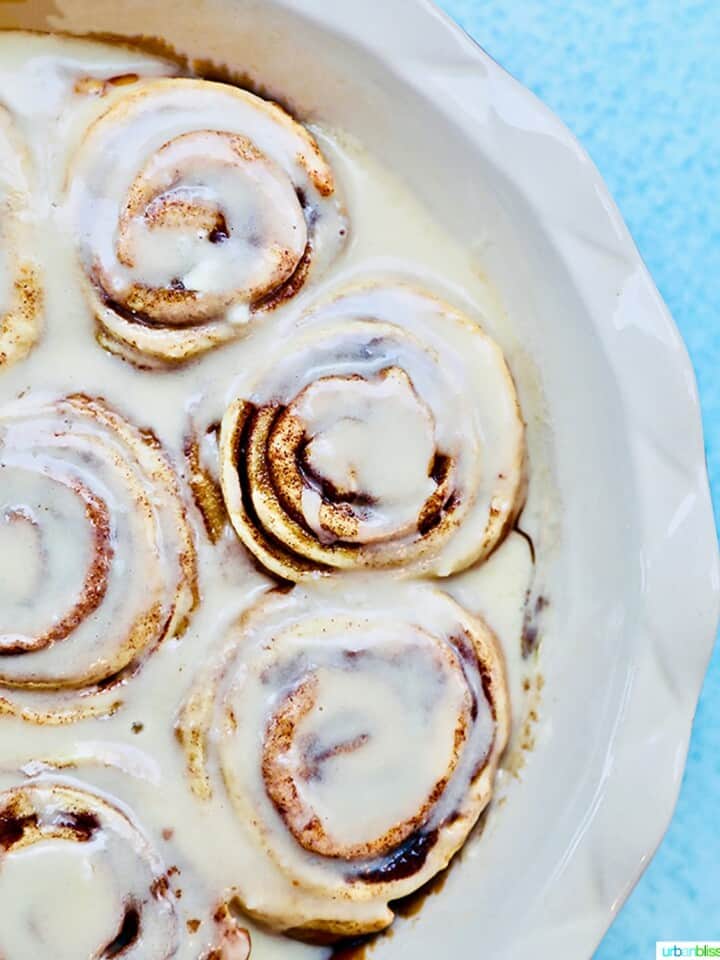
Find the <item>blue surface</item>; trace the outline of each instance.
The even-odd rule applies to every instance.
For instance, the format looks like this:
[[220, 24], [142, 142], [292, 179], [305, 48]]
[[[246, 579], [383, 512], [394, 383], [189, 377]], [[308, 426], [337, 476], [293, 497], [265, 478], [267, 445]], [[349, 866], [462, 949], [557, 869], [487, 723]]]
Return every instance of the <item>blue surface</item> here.
[[[712, 0], [440, 0], [442, 5], [494, 58], [545, 101], [581, 140], [604, 176], [687, 343], [698, 377], [704, 414], [706, 443], [716, 514], [720, 513], [720, 328], [717, 314], [720, 307], [720, 2]], [[720, 708], [720, 652], [717, 645], [697, 714], [687, 769], [678, 808], [664, 843], [598, 950], [595, 960], [654, 959], [656, 939], [720, 939]]]

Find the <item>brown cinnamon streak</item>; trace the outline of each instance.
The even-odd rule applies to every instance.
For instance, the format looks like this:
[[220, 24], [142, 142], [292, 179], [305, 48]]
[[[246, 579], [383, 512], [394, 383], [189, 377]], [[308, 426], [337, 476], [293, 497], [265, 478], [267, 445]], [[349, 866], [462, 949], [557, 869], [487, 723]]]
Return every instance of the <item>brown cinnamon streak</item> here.
[[126, 908], [119, 930], [116, 936], [104, 949], [100, 955], [101, 960], [110, 960], [121, 955], [138, 940], [140, 932], [140, 911], [134, 904], [129, 904]]
[[38, 819], [36, 814], [24, 815], [20, 815], [14, 814], [12, 810], [0, 813], [0, 847], [5, 850], [9, 850], [23, 838], [26, 829], [37, 827]]
[[385, 858], [378, 866], [369, 868], [359, 873], [347, 876], [349, 881], [361, 880], [370, 883], [382, 883], [404, 879], [413, 875], [422, 869], [430, 852], [438, 839], [438, 829], [427, 831], [422, 829], [413, 834], [399, 846], [392, 854]]
[[[268, 550], [283, 560], [302, 570], [311, 569], [325, 570], [329, 568], [321, 564], [312, 564], [303, 557], [293, 552], [270, 532], [265, 529], [258, 516], [253, 503], [249, 477], [245, 468], [248, 458], [248, 451], [260, 408], [252, 407], [241, 425], [236, 441], [235, 455], [233, 459], [237, 470], [242, 499], [247, 518], [253, 529], [255, 538]], [[280, 413], [285, 408], [278, 408]]]
[[43, 649], [68, 636], [78, 627], [80, 623], [97, 610], [105, 597], [108, 586], [108, 575], [114, 552], [111, 541], [111, 526], [108, 508], [102, 500], [80, 484], [73, 484], [73, 491], [84, 500], [86, 516], [93, 530], [93, 557], [87, 573], [80, 598], [67, 614], [43, 634], [34, 638], [28, 643], [0, 646], [0, 657], [20, 655]]
[[62, 828], [71, 830], [79, 842], [85, 842], [89, 841], [96, 831], [100, 829], [100, 822], [97, 816], [90, 812], [78, 812], [64, 811], [55, 818], [55, 825]]

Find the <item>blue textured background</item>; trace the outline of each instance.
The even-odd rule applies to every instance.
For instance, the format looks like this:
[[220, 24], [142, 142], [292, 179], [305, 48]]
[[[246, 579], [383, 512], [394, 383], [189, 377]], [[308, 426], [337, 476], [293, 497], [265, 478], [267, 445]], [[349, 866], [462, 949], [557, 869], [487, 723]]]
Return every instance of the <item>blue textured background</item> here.
[[[720, 330], [717, 314], [720, 304], [720, 0], [441, 0], [441, 4], [494, 58], [545, 101], [581, 140], [604, 176], [687, 343], [697, 373], [703, 405], [708, 459], [716, 512], [720, 514]], [[720, 939], [720, 709], [720, 650], [717, 645], [697, 714], [688, 765], [677, 811], [663, 845], [598, 950], [594, 960], [639, 960], [654, 957], [656, 939]]]

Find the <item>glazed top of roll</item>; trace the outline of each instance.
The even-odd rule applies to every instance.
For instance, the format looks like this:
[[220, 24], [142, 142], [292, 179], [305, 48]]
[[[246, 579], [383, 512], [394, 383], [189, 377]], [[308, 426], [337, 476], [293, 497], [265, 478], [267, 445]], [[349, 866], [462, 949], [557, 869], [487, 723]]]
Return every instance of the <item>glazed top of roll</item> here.
[[404, 572], [445, 576], [489, 555], [510, 529], [525, 498], [524, 426], [511, 376], [501, 350], [475, 322], [429, 294], [399, 285], [370, 285], [349, 292], [307, 314], [290, 337], [276, 344], [245, 396], [237, 399], [224, 415], [220, 444], [221, 480], [230, 518], [243, 541], [270, 570], [293, 581], [313, 578], [336, 569], [399, 568]]
[[444, 594], [427, 586], [363, 584], [305, 593], [301, 588], [265, 597], [229, 631], [224, 650], [197, 683], [178, 721], [194, 792], [204, 800], [229, 796], [241, 826], [276, 867], [275, 883], [267, 887], [251, 877], [237, 880], [236, 892], [246, 910], [280, 930], [347, 935], [381, 929], [393, 919], [387, 902], [412, 892], [444, 866], [466, 838], [489, 799], [496, 767], [508, 737], [509, 709], [503, 659], [492, 632]]
[[166, 868], [130, 816], [105, 797], [57, 781], [15, 787], [0, 793], [0, 891], [4, 917], [22, 918], [23, 922], [0, 923], [0, 956], [13, 960], [27, 957], [53, 956], [54, 960], [108, 960], [120, 956], [133, 960], [169, 960], [176, 955], [179, 933], [175, 907], [163, 881]]
[[101, 326], [101, 343], [138, 364], [178, 363], [244, 333], [252, 319], [293, 296], [309, 278], [329, 265], [343, 244], [348, 227], [337, 197], [333, 173], [311, 134], [276, 105], [236, 87], [192, 78], [163, 78], [136, 82], [90, 126], [67, 173], [70, 207], [78, 235], [80, 256], [88, 281], [88, 293]]
[[[177, 478], [157, 439], [131, 424], [102, 401], [78, 394], [49, 403], [26, 398], [0, 409], [0, 542], [4, 547], [0, 552], [0, 715], [4, 709], [41, 722], [70, 719], [72, 712], [42, 709], [50, 692], [85, 693], [116, 682], [140, 665], [164, 638], [181, 633], [198, 599], [195, 548]], [[89, 705], [76, 705], [81, 714]]]

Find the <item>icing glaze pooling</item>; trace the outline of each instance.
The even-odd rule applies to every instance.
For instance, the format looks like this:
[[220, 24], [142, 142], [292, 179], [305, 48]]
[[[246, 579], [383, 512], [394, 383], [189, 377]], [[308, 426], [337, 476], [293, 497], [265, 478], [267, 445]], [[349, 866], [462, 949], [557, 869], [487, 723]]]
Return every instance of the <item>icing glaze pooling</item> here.
[[[306, 436], [311, 437], [305, 448], [305, 457], [309, 473], [322, 478], [335, 489], [356, 498], [384, 502], [386, 510], [359, 517], [357, 527], [351, 534], [356, 542], [371, 542], [399, 531], [405, 532], [412, 528], [434, 486], [427, 469], [434, 456], [433, 425], [429, 412], [402, 371], [390, 370], [383, 378], [371, 381], [332, 377], [323, 378], [306, 388], [291, 408]], [[325, 535], [320, 519], [322, 496], [317, 489], [308, 487], [303, 490], [303, 515], [319, 538]]]
[[[249, 325], [246, 338], [205, 354], [200, 362], [157, 376], [111, 356], [95, 342], [96, 323], [77, 252], [76, 210], [67, 196], [68, 174], [94, 122], [152, 78], [174, 75], [178, 67], [134, 52], [65, 38], [5, 34], [0, 37], [0, 95], [33, 182], [23, 223], [32, 233], [32, 256], [41, 274], [45, 323], [32, 351], [0, 372], [0, 405], [7, 417], [31, 410], [57, 411], [58, 399], [76, 394], [104, 398], [104, 406], [178, 475], [197, 556], [199, 602], [180, 637], [168, 637], [115, 689], [79, 694], [87, 718], [68, 724], [28, 724], [17, 710], [0, 715], [0, 806], [16, 789], [42, 788], [52, 821], [61, 812], [49, 799], [56, 784], [119, 812], [128, 827], [117, 867], [102, 867], [100, 834], [44, 837], [24, 848], [0, 849], [0, 903], [12, 904], [13, 927], [0, 924], [0, 948], [13, 960], [42, 953], [37, 938], [61, 940], [68, 958], [134, 941], [135, 960], [154, 948], [151, 925], [142, 927], [131, 903], [170, 905], [177, 922], [176, 958], [198, 960], [223, 949], [222, 960], [245, 960], [250, 932], [254, 957], [263, 960], [323, 960], [329, 950], [293, 941], [238, 913], [243, 901], [256, 916], [273, 915], [275, 927], [327, 918], [326, 894], [299, 892], [223, 791], [220, 750], [227, 734], [215, 717], [224, 700], [213, 698], [207, 745], [209, 799], [193, 791], [187, 756], [174, 731], [206, 670], [218, 664], [240, 618], [260, 605], [274, 582], [256, 567], [221, 514], [213, 544], [182, 480], [188, 435], [202, 424], [202, 465], [217, 471], [217, 447], [211, 426], [239, 396], [253, 399], [258, 376], [285, 341], [297, 336], [319, 303], [334, 304], [339, 293], [385, 275], [425, 288], [474, 318], [500, 343], [515, 373], [524, 369], [503, 315], [469, 252], [454, 243], [395, 178], [346, 136], [316, 127], [313, 133], [342, 190], [351, 229], [343, 255], [276, 308], [269, 322]], [[302, 803], [319, 810], [333, 843], [375, 843], [395, 825], [408, 821], [437, 776], [451, 769], [448, 807], [438, 806], [437, 825], [456, 803], [469, 774], [448, 746], [452, 734], [474, 749], [461, 751], [466, 758], [482, 753], [482, 722], [465, 736], [468, 687], [459, 677], [457, 653], [438, 661], [445, 682], [436, 690], [419, 664], [416, 692], [407, 691], [408, 730], [417, 732], [426, 692], [428, 717], [434, 717], [433, 748], [402, 791], [388, 789], [386, 805], [360, 833], [336, 809], [344, 763], [355, 784], [374, 755], [397, 760], [395, 741], [385, 738], [384, 710], [347, 712], [328, 680], [339, 672], [335, 659], [317, 666], [316, 705], [297, 722], [299, 741], [317, 744], [310, 752], [290, 746], [287, 769], [302, 786]], [[39, 471], [30, 485], [14, 482], [0, 524], [0, 542], [15, 558], [29, 557], [27, 568], [3, 559], [3, 614], [11, 592], [23, 615], [1, 627], [31, 637], [49, 622], [22, 599], [36, 596], [37, 577], [43, 575], [37, 527], [21, 514], [52, 491], [53, 504], [68, 523], [43, 518], [50, 551], [72, 546], [68, 592], [79, 597], [93, 546], [85, 508], [68, 487]], [[512, 533], [486, 563], [442, 582], [469, 610], [481, 613], [498, 635], [507, 664], [511, 696], [522, 718], [521, 623], [531, 564], [525, 541]], [[384, 925], [389, 920], [386, 903], [406, 878], [394, 876], [380, 856], [348, 869], [363, 897], [341, 897], [335, 918], [344, 930]], [[131, 513], [122, 485], [105, 457], [106, 474], [93, 468], [97, 462], [74, 454], [68, 465], [119, 519]], [[34, 858], [59, 867], [66, 891], [37, 927], [22, 923], [20, 904], [35, 904]], [[440, 861], [463, 842], [468, 823], [460, 817], [456, 836], [406, 836], [399, 864]], [[13, 687], [6, 702], [48, 713], [66, 711], [70, 704], [58, 689], [28, 691]], [[372, 471], [361, 478], [390, 502], [419, 499], [426, 488], [411, 469], [399, 489]], [[305, 878], [307, 851], [285, 826], [272, 835], [272, 848], [286, 867]], [[72, 449], [101, 433], [112, 449], [126, 442], [83, 417], [71, 432]], [[91, 924], [72, 906], [85, 902], [88, 864], [98, 864], [97, 913]], [[346, 482], [354, 466], [347, 457], [342, 471], [319, 445], [310, 452], [313, 469], [331, 471], [330, 481]], [[425, 409], [405, 383], [392, 396], [422, 426]], [[311, 854], [312, 884], [333, 885], [337, 878], [323, 854]], [[433, 641], [411, 631], [410, 642], [429, 665], [438, 654]], [[378, 580], [361, 574], [352, 581], [373, 610]], [[340, 451], [343, 436], [305, 412], [325, 441]], [[280, 799], [285, 779], [273, 777], [273, 757], [284, 759], [284, 751], [269, 750], [265, 767]], [[136, 257], [147, 256], [144, 228], [129, 228]], [[305, 757], [322, 768], [328, 780], [300, 778]], [[86, 662], [80, 646], [72, 657], [58, 657], [66, 669], [82, 670]], [[262, 794], [263, 809], [277, 828], [277, 804]], [[357, 679], [348, 672], [342, 686], [347, 697], [358, 695]], [[406, 635], [391, 633], [383, 642], [386, 653]], [[383, 794], [382, 776], [367, 780], [379, 799]], [[261, 715], [267, 721], [288, 690], [278, 685], [279, 701]], [[57, 612], [63, 607], [60, 590], [47, 596]], [[163, 283], [163, 262], [146, 266]], [[372, 689], [393, 687], [393, 670]], [[320, 719], [326, 711], [335, 717], [332, 732]], [[115, 912], [116, 896], [125, 897], [126, 913]], [[415, 370], [411, 377], [416, 396], [422, 376]], [[227, 771], [235, 771], [234, 754], [224, 758]], [[391, 511], [391, 524], [402, 526], [404, 519]], [[386, 602], [396, 604], [393, 585]]]

